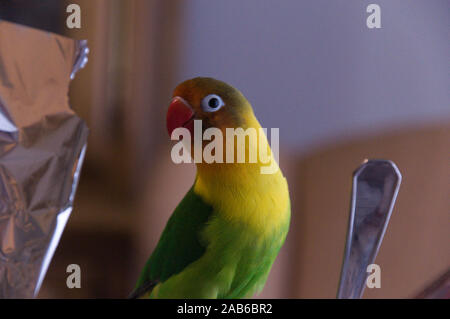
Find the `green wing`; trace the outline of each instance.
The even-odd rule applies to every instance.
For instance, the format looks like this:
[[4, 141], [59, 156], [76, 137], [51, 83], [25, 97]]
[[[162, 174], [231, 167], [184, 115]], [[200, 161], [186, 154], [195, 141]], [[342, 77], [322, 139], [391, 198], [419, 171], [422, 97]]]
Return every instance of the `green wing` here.
[[157, 283], [166, 281], [170, 277], [181, 272], [187, 266], [201, 257], [204, 253], [207, 245], [201, 241], [199, 234], [206, 224], [213, 210], [211, 206], [207, 205], [194, 191], [192, 187], [179, 204], [168, 221], [166, 226], [156, 247], [146, 264], [137, 283], [135, 290], [131, 297], [137, 297], [153, 288]]

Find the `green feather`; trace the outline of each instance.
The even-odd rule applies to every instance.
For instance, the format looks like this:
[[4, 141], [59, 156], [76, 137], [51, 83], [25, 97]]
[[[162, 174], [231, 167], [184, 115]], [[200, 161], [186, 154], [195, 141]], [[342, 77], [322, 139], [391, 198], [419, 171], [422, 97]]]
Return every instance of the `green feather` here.
[[206, 244], [201, 241], [199, 234], [200, 234], [212, 212], [212, 207], [204, 203], [202, 199], [191, 188], [177, 207], [168, 222], [154, 251], [145, 266], [137, 283], [135, 290], [138, 290], [149, 282], [164, 282], [170, 277], [181, 272], [185, 267], [202, 256], [205, 251]]

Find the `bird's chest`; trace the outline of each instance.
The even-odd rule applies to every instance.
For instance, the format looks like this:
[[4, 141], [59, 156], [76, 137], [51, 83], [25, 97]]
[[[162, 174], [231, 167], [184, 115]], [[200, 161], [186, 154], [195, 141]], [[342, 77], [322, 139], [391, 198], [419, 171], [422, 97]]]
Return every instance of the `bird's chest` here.
[[268, 246], [280, 246], [284, 240], [288, 227], [290, 218], [290, 204], [287, 183], [281, 173], [273, 176], [242, 178], [239, 183], [202, 183], [201, 178], [196, 181], [195, 189], [213, 209], [215, 218], [209, 224], [207, 238], [216, 242], [224, 243], [223, 249], [232, 249], [232, 255], [237, 255], [238, 252], [245, 254], [250, 253], [245, 251], [247, 247], [253, 253], [263, 253], [269, 250]]
[[268, 236], [279, 229], [283, 227], [289, 222], [290, 214], [290, 206], [287, 188], [282, 185], [277, 185], [268, 189], [261, 187], [247, 189], [243, 191], [239, 189], [232, 189], [227, 192], [224, 192], [224, 196], [217, 203], [217, 211], [223, 218], [233, 224], [241, 225], [244, 230], [252, 233], [259, 237]]

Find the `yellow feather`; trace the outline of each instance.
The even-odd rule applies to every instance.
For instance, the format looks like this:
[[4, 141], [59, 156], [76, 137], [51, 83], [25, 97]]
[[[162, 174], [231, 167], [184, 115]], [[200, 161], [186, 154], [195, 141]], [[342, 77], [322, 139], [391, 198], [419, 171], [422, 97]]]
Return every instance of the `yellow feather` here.
[[[212, 205], [223, 218], [233, 223], [243, 223], [263, 237], [269, 236], [280, 227], [286, 225], [290, 217], [290, 205], [288, 187], [287, 183], [273, 156], [265, 135], [258, 135], [258, 139], [262, 139], [261, 145], [268, 148], [271, 161], [275, 164], [277, 169], [274, 174], [262, 174], [260, 169], [264, 164], [259, 161], [255, 163], [225, 163], [215, 164], [197, 163], [197, 176], [194, 189], [204, 200]], [[253, 117], [246, 122], [251, 122], [251, 127], [260, 128], [258, 121]], [[253, 146], [246, 142], [247, 156], [249, 148], [258, 148], [259, 141]], [[237, 146], [235, 144], [235, 155]]]

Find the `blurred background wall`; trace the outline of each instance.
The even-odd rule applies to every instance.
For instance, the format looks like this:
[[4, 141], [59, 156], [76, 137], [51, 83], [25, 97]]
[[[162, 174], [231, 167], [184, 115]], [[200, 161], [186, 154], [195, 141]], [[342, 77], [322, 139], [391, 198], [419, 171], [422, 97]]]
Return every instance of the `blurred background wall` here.
[[[365, 298], [413, 298], [450, 266], [450, 199], [449, 192], [450, 162], [450, 102], [448, 69], [450, 5], [447, 1], [348, 1], [190, 0], [186, 1], [114, 0], [52, 1], [0, 0], [0, 17], [87, 41], [91, 50], [88, 64], [71, 84], [70, 99], [72, 106], [90, 127], [89, 144], [73, 212], [45, 280], [39, 297], [90, 298], [126, 297], [133, 287], [141, 269], [155, 245], [170, 214], [193, 182], [196, 168], [191, 165], [174, 165], [170, 159], [170, 142], [165, 129], [165, 114], [172, 90], [180, 81], [197, 76], [211, 76], [233, 84], [247, 96], [263, 126], [280, 128], [280, 164], [289, 182], [292, 202], [292, 225], [287, 241], [278, 258], [261, 298], [335, 298], [346, 237], [352, 171], [366, 158], [385, 158], [395, 161], [403, 175], [403, 182], [395, 209], [377, 260], [382, 272], [382, 289], [366, 289]], [[65, 28], [66, 7], [70, 2], [79, 4], [82, 11], [82, 29]], [[66, 266], [72, 263], [80, 264], [82, 272], [82, 289], [66, 288]], [[382, 29], [366, 28], [366, 6], [374, 2], [382, 9]]]

